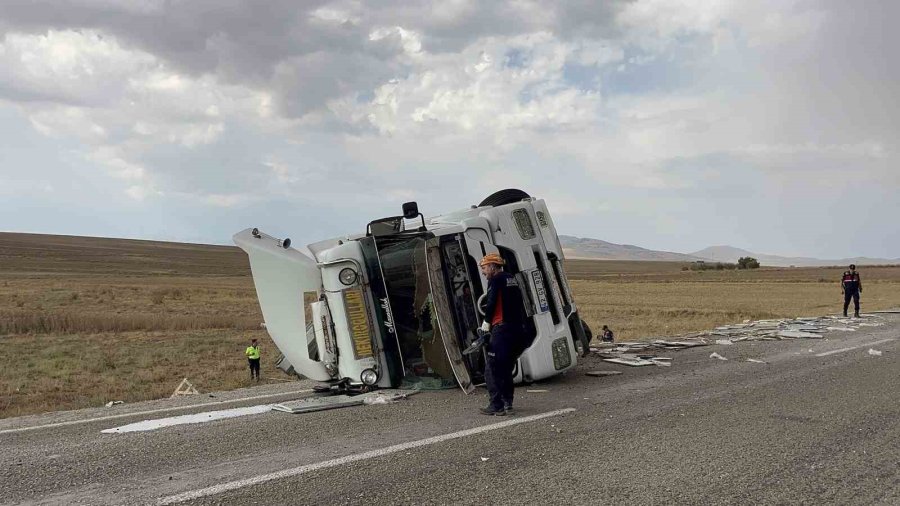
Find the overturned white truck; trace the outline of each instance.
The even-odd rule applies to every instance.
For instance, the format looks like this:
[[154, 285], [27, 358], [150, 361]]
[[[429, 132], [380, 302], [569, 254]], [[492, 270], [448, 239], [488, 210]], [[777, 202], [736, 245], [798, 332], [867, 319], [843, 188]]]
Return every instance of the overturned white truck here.
[[365, 234], [323, 241], [307, 246], [312, 256], [290, 247], [290, 239], [276, 239], [253, 228], [235, 234], [233, 241], [249, 255], [252, 273], [267, 331], [297, 374], [342, 388], [395, 387], [440, 388], [457, 384], [469, 394], [484, 378], [484, 359], [481, 353], [462, 355], [462, 351], [477, 338], [476, 332], [481, 323], [479, 302], [487, 287], [477, 263], [486, 253], [499, 253], [507, 262], [506, 269], [518, 278], [530, 322], [530, 345], [517, 362], [516, 381], [540, 380], [563, 372], [576, 365], [575, 343], [584, 332], [563, 267], [563, 256], [557, 233], [544, 201], [532, 198], [521, 190], [509, 189], [494, 193], [476, 207], [425, 219], [412, 202], [403, 205], [403, 215], [370, 221]]

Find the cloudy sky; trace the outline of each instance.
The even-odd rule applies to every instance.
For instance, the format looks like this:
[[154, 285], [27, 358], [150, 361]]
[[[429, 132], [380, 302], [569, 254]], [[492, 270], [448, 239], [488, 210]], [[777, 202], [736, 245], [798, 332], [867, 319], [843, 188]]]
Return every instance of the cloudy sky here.
[[539, 2], [528, 0], [353, 1], [223, 0], [2, 0], [0, 10], [0, 230], [226, 243], [234, 231], [250, 226], [303, 243], [363, 230], [368, 220], [398, 213], [402, 202], [415, 199], [426, 216], [467, 206], [500, 188], [518, 187], [547, 200], [561, 233], [687, 253], [712, 244], [729, 244], [763, 253], [834, 257], [863, 255], [900, 258], [900, 152], [900, 64], [898, 60], [900, 1], [668, 0]]

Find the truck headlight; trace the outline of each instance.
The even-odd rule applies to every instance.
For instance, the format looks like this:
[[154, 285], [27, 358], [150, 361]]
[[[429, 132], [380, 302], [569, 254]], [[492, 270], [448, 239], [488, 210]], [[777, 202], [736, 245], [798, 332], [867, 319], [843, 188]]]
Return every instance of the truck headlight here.
[[375, 385], [378, 380], [378, 373], [373, 369], [366, 369], [362, 371], [360, 378], [363, 384], [370, 386]]
[[339, 279], [341, 283], [348, 286], [352, 285], [356, 282], [358, 277], [358, 273], [353, 269], [348, 267], [343, 269], [339, 272]]

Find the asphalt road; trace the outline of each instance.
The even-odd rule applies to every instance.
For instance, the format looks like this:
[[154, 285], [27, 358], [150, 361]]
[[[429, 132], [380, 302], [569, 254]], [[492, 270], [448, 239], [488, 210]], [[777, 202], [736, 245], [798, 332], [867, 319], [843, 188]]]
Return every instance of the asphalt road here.
[[[365, 406], [297, 415], [273, 412], [144, 432], [102, 435], [101, 430], [141, 420], [297, 398], [304, 383], [260, 387], [221, 395], [0, 420], [0, 501], [7, 503], [52, 504], [355, 504], [484, 504], [507, 503], [568, 504], [628, 503], [633, 504], [900, 504], [900, 315], [885, 315], [888, 325], [828, 334], [826, 339], [716, 345], [671, 353], [673, 367], [628, 368], [588, 358], [567, 376], [517, 389], [517, 416], [488, 418], [476, 412], [487, 401], [483, 390], [469, 397], [458, 391], [425, 392], [397, 404]], [[598, 378], [584, 376], [584, 371], [621, 370], [623, 375]], [[722, 361], [708, 357], [714, 351], [730, 359]], [[241, 401], [241, 396], [271, 396]], [[869, 355], [870, 348], [883, 352], [881, 356]]]

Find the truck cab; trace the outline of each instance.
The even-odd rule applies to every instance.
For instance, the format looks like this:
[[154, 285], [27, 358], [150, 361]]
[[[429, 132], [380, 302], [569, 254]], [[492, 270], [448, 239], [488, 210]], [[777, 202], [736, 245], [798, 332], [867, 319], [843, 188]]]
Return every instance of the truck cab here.
[[479, 302], [488, 286], [478, 269], [478, 261], [488, 253], [499, 253], [506, 261], [506, 270], [517, 278], [530, 324], [527, 335], [522, 336], [528, 346], [517, 362], [516, 381], [530, 382], [565, 372], [577, 363], [574, 341], [583, 329], [564, 270], [564, 256], [546, 203], [517, 190], [502, 190], [472, 208], [427, 218], [420, 214], [415, 203], [404, 204], [403, 215], [370, 221], [365, 233], [309, 244], [307, 254], [291, 247], [289, 239], [281, 240], [251, 228], [234, 235], [234, 242], [247, 253], [266, 328], [283, 355], [282, 366], [310, 379], [352, 387], [413, 388], [442, 388], [457, 385], [469, 394], [484, 378], [484, 356], [480, 353], [465, 355], [461, 352], [475, 340], [482, 318]]

